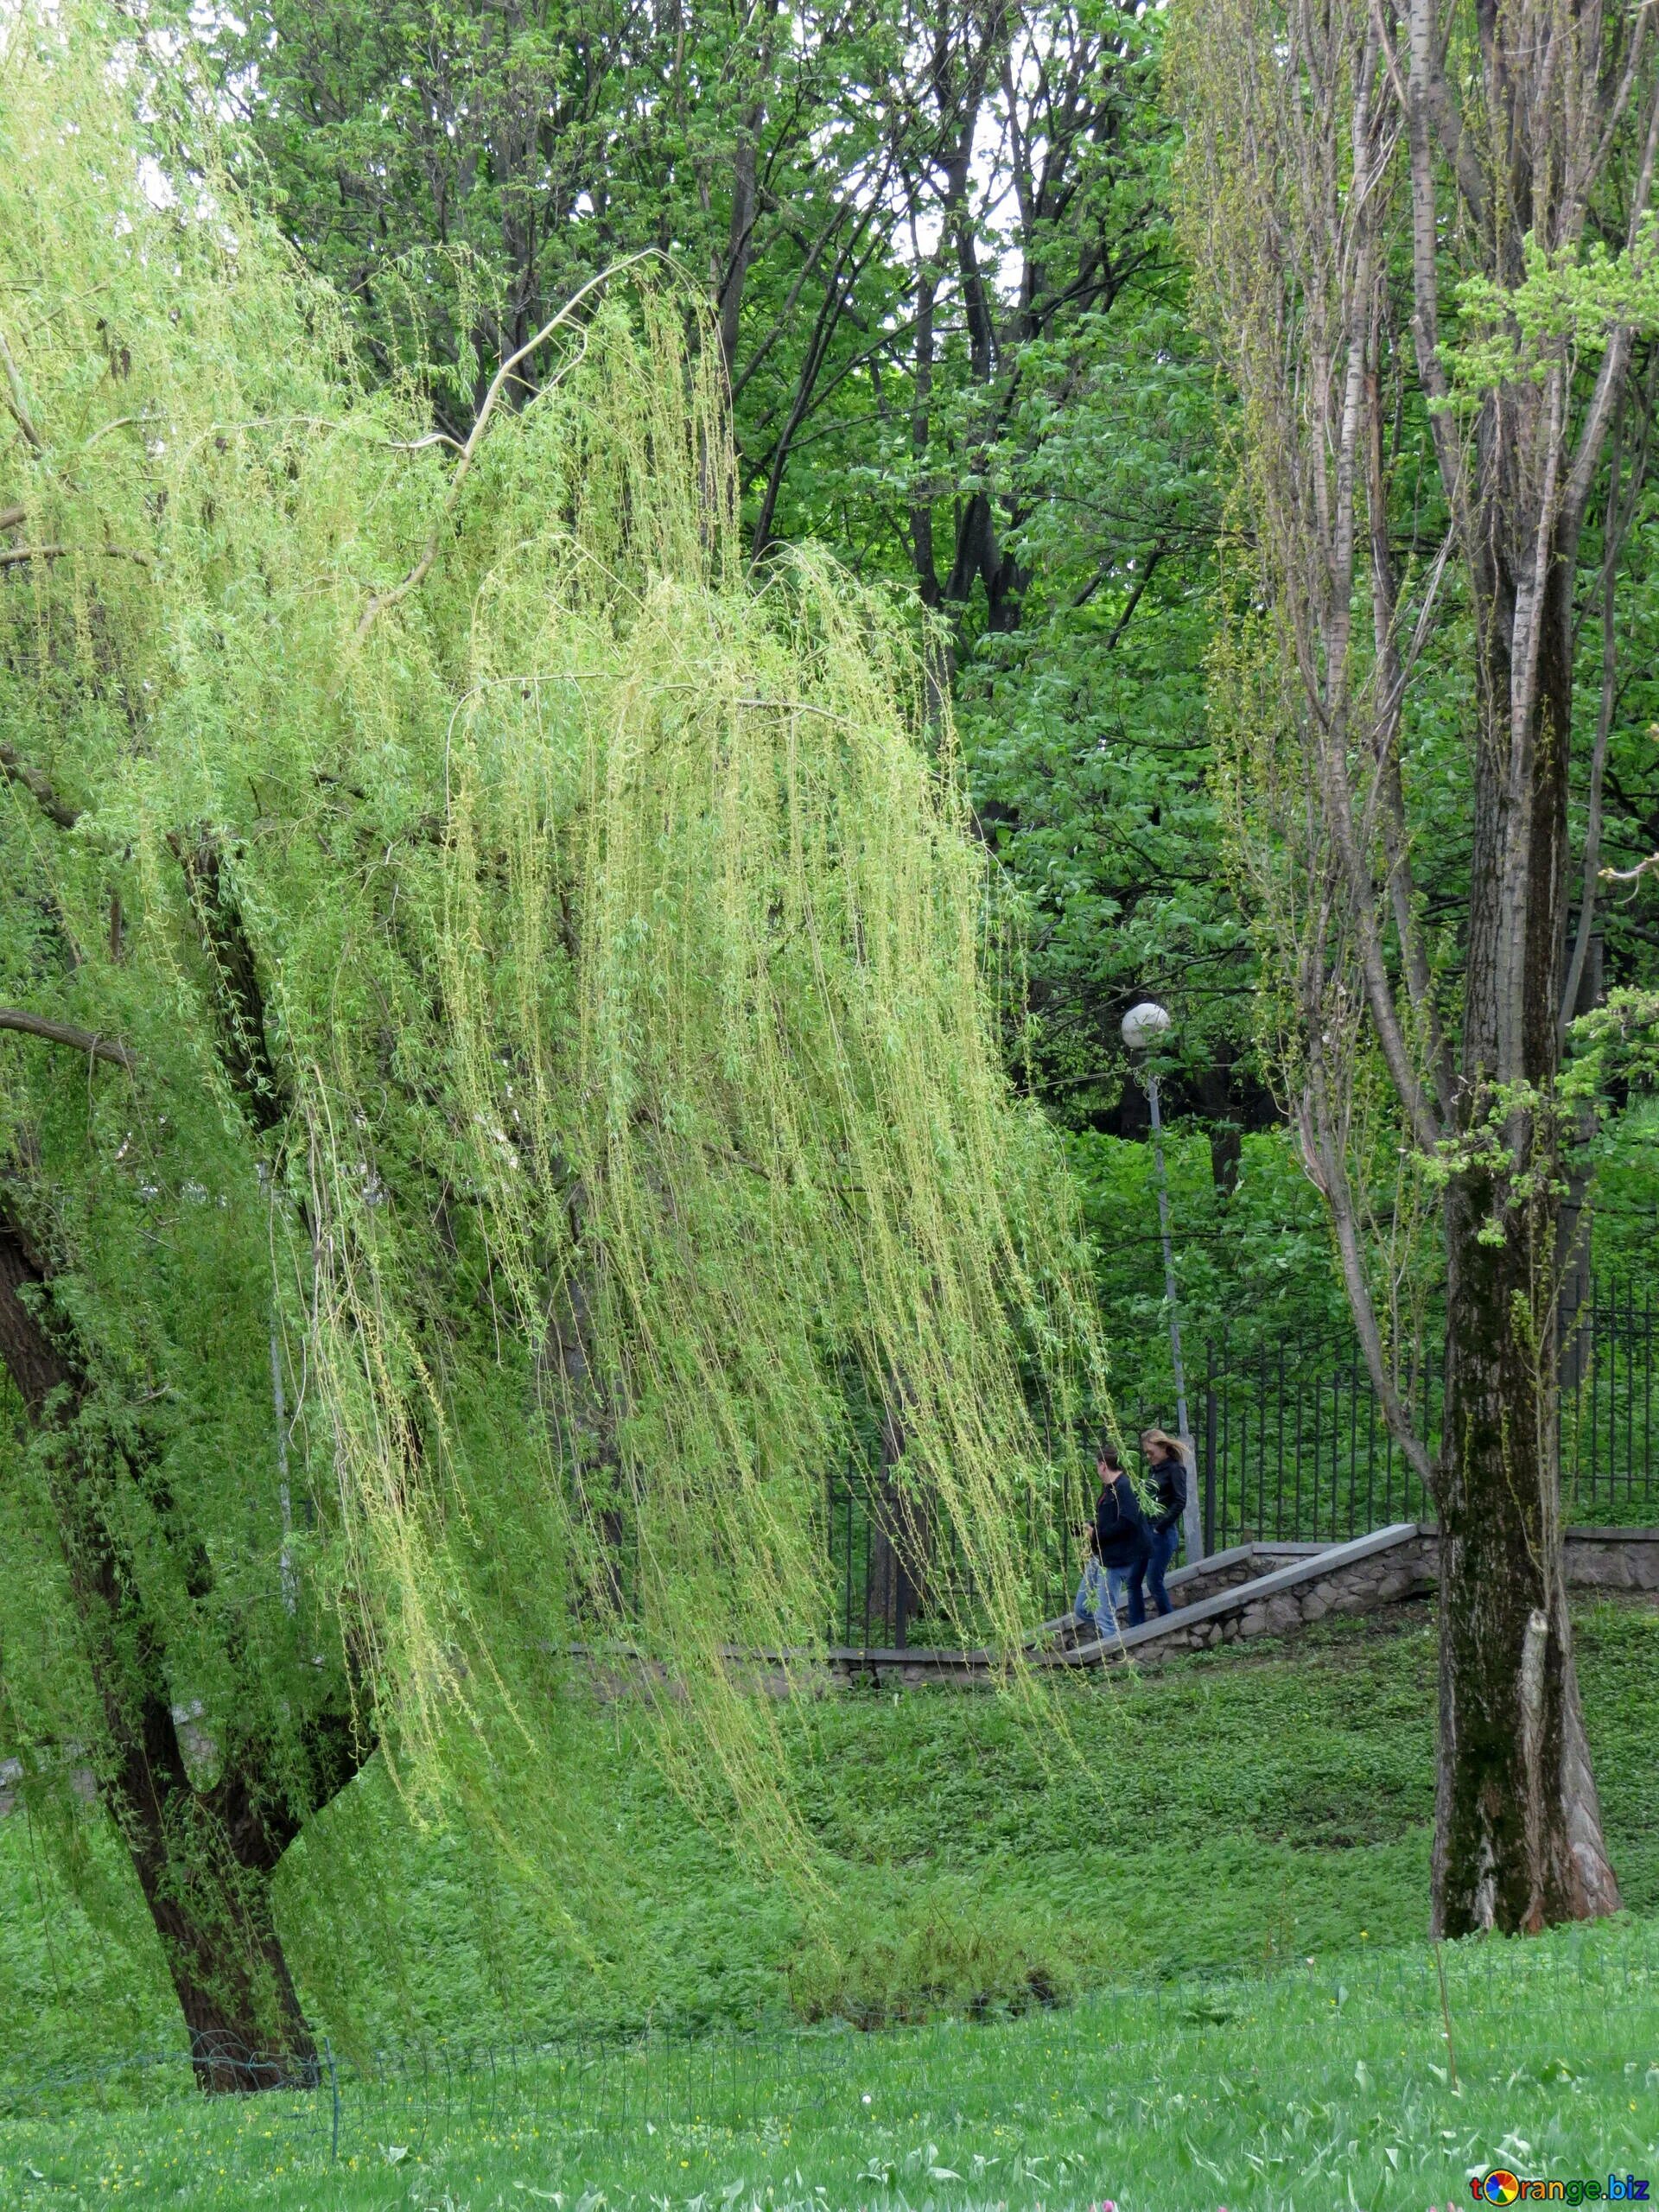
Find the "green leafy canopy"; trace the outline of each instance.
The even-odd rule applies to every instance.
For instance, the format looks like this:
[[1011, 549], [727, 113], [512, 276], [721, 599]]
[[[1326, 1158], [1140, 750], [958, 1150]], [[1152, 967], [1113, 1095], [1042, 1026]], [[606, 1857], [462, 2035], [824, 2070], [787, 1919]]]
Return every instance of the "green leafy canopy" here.
[[[625, 1636], [677, 1774], [713, 1802], [774, 1807], [781, 1707], [755, 1697], [734, 1646], [779, 1652], [790, 1681], [809, 1675], [825, 1619], [824, 1488], [879, 1406], [903, 1429], [903, 1481], [961, 1541], [990, 1629], [1012, 1648], [1027, 1608], [1028, 1536], [1071, 1510], [1076, 1423], [1105, 1402], [1081, 1232], [1052, 1139], [1008, 1091], [995, 1039], [984, 854], [966, 824], [950, 751], [923, 744], [924, 676], [901, 626], [827, 562], [801, 556], [752, 577], [739, 558], [728, 424], [709, 332], [665, 286], [593, 296], [545, 348], [534, 403], [486, 411], [464, 456], [429, 434], [416, 383], [361, 385], [337, 303], [244, 208], [198, 113], [123, 22], [84, 7], [20, 13], [6, 30], [0, 169], [0, 308], [14, 420], [0, 491], [18, 507], [0, 594], [0, 722], [16, 764], [0, 798], [0, 994], [32, 1014], [120, 1042], [115, 1066], [22, 1035], [0, 1039], [3, 1171], [92, 1357], [104, 1417], [148, 1433], [162, 1478], [120, 1509], [179, 1698], [200, 1701], [208, 1739], [287, 1738], [318, 1669], [343, 1669], [412, 1786], [472, 1796], [509, 1835], [558, 1845], [577, 1815], [547, 1783], [571, 1706], [569, 1645]], [[88, 1738], [91, 1681], [77, 1662], [48, 1483], [6, 1424], [0, 1516], [34, 1565], [0, 1593], [10, 1729], [26, 1740]], [[199, 1542], [217, 1570], [203, 1597], [178, 1563]]]

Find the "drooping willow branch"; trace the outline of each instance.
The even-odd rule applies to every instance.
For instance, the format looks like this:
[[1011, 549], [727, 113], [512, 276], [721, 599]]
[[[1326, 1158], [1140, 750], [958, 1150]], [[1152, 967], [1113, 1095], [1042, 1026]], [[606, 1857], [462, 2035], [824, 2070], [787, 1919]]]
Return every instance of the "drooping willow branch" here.
[[[116, 593], [91, 561], [38, 558], [0, 601], [3, 872], [22, 893], [0, 944], [0, 999], [39, 1012], [41, 931], [76, 955], [58, 1050], [0, 1052], [7, 1125], [29, 1133], [29, 1181], [113, 1421], [150, 1388], [190, 1414], [176, 1490], [238, 1595], [235, 1620], [207, 1599], [188, 1664], [221, 1747], [245, 1715], [304, 1812], [333, 1772], [303, 1739], [323, 1673], [391, 1745], [404, 1787], [480, 1814], [566, 1896], [598, 1875], [574, 1838], [581, 1794], [547, 1786], [580, 1719], [550, 1675], [576, 1622], [638, 1643], [673, 1683], [649, 1731], [689, 1796], [710, 1787], [775, 1863], [807, 1848], [779, 1789], [779, 1716], [733, 1677], [728, 1647], [779, 1649], [804, 1671], [825, 1629], [823, 1473], [872, 1443], [868, 1416], [905, 1376], [905, 1466], [971, 1563], [958, 1631], [1019, 1656], [1042, 1529], [1075, 1515], [1080, 1430], [1107, 1402], [1086, 1256], [1058, 1147], [1006, 1085], [988, 978], [984, 860], [951, 770], [948, 713], [898, 615], [823, 561], [783, 562], [759, 591], [747, 577], [722, 361], [712, 326], [689, 342], [683, 301], [644, 287], [570, 302], [530, 343], [558, 348], [531, 404], [513, 408], [529, 346], [500, 365], [467, 441], [438, 459], [419, 397], [353, 383], [346, 318], [224, 190], [213, 223], [167, 219], [164, 251], [134, 249], [156, 211], [122, 200], [137, 164], [113, 77], [67, 53], [75, 98], [37, 86], [24, 104], [29, 157], [0, 175], [0, 288], [57, 304], [13, 343], [32, 422], [78, 421], [84, 362], [119, 346], [129, 410], [167, 434], [77, 444], [73, 526], [32, 502], [16, 537], [124, 544], [149, 556], [156, 588]], [[130, 1053], [131, 1112], [68, 1058]], [[50, 1599], [0, 1580], [0, 1637], [13, 1624]], [[317, 1541], [282, 1513], [285, 1484], [315, 1507]]]
[[[658, 255], [653, 248], [627, 257], [598, 274], [581, 288], [538, 332], [500, 362], [466, 442], [460, 448], [460, 459], [448, 486], [435, 523], [417, 560], [397, 584], [372, 596], [358, 626], [358, 642], [365, 639], [380, 613], [401, 602], [426, 579], [436, 558], [444, 525], [453, 513], [461, 487], [473, 465], [498, 400], [517, 369], [560, 329], [569, 324], [585, 298], [630, 269]], [[412, 442], [410, 449], [428, 441]], [[435, 442], [454, 444], [447, 437]]]

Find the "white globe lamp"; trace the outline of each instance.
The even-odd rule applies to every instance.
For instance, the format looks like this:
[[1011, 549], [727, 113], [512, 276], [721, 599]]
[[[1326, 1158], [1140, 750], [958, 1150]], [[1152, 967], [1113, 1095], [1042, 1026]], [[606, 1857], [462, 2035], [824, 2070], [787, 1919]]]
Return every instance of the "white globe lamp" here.
[[1145, 1000], [1133, 1007], [1122, 1020], [1122, 1033], [1126, 1045], [1132, 1052], [1143, 1051], [1171, 1028], [1172, 1021], [1169, 1013], [1155, 1002]]

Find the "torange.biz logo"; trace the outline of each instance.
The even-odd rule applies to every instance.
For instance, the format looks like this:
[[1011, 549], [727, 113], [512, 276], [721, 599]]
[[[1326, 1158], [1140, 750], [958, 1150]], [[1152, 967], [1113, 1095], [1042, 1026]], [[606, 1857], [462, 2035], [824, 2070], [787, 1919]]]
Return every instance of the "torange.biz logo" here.
[[1555, 2201], [1575, 2206], [1591, 2202], [1646, 2203], [1649, 2200], [1649, 2183], [1645, 2178], [1610, 2174], [1605, 2182], [1597, 2179], [1525, 2178], [1501, 2167], [1471, 2177], [1471, 2196], [1475, 2202], [1509, 2206], [1519, 2201]]

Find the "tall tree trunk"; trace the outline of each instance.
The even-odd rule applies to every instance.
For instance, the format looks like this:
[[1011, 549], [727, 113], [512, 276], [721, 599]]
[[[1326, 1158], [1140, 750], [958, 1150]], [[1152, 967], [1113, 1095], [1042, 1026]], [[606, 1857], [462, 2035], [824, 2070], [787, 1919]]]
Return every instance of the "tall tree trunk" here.
[[[1279, 766], [1249, 779], [1273, 826], [1273, 855], [1258, 874], [1272, 918], [1292, 933], [1301, 1005], [1293, 1077], [1309, 1170], [1329, 1201], [1350, 1300], [1389, 1431], [1438, 1496], [1443, 1531], [1440, 1706], [1433, 1920], [1444, 1931], [1529, 1929], [1617, 1906], [1580, 1711], [1564, 1586], [1558, 1433], [1560, 1190], [1575, 589], [1584, 519], [1630, 368], [1630, 325], [1606, 331], [1592, 372], [1567, 330], [1533, 333], [1505, 310], [1514, 365], [1483, 380], [1473, 421], [1456, 404], [1442, 335], [1441, 286], [1478, 276], [1501, 296], [1522, 283], [1532, 251], [1574, 262], [1585, 238], [1618, 219], [1635, 252], [1659, 161], [1659, 97], [1645, 18], [1516, 0], [1503, 11], [1446, 0], [1301, 10], [1274, 0], [1198, 0], [1184, 11], [1193, 176], [1187, 217], [1243, 404], [1262, 546], [1318, 812]], [[1478, 712], [1469, 730], [1471, 844], [1461, 995], [1438, 976], [1411, 880], [1411, 842], [1442, 822], [1443, 794], [1424, 789], [1414, 825], [1401, 763], [1414, 660], [1432, 630], [1441, 569], [1455, 551], [1467, 589]], [[1353, 1142], [1374, 1052], [1386, 1068], [1412, 1147], [1442, 1177], [1448, 1338], [1438, 1467], [1384, 1327], [1363, 1178], [1376, 1168]], [[1402, 592], [1391, 542], [1421, 493], [1396, 426], [1414, 373], [1448, 527], [1435, 567]], [[1357, 556], [1369, 538], [1372, 645], [1357, 652]], [[1581, 961], [1594, 915], [1595, 839], [1582, 862]], [[1409, 244], [1409, 347], [1394, 318]], [[1384, 438], [1384, 389], [1395, 378], [1395, 430]], [[1619, 509], [1614, 471], [1607, 552], [1616, 558]], [[1604, 699], [1611, 681], [1611, 629], [1604, 628]], [[1390, 181], [1405, 157], [1409, 214]], [[1256, 760], [1257, 730], [1236, 734]]]
[[188, 2029], [200, 2086], [209, 2092], [276, 2086], [315, 2075], [316, 2049], [301, 2010], [273, 1917], [270, 1877], [299, 1823], [228, 1754], [211, 1789], [194, 1788], [175, 1715], [163, 1633], [145, 1600], [134, 1564], [119, 1536], [114, 1491], [135, 1481], [166, 1519], [167, 1501], [99, 1421], [88, 1370], [52, 1311], [49, 1281], [15, 1220], [0, 1210], [0, 1352], [46, 1456], [48, 1492], [106, 1734], [96, 1764], [100, 1796], [124, 1841], [159, 1938]]
[[1554, 1315], [1542, 1314], [1542, 1345], [1531, 1342], [1520, 1316], [1537, 1313], [1541, 1287], [1532, 1272], [1540, 1249], [1517, 1236], [1495, 1245], [1481, 1237], [1490, 1213], [1491, 1186], [1465, 1180], [1447, 1207], [1448, 1319], [1445, 1436], [1438, 1480], [1440, 1531], [1440, 1630], [1436, 1818], [1433, 1871], [1433, 1927], [1451, 1936], [1487, 1929], [1534, 1932], [1552, 1923], [1618, 1910], [1620, 1895], [1606, 1854], [1576, 1680], [1562, 1557], [1557, 1434], [1548, 1380]]
[[1529, 675], [1518, 612], [1526, 603], [1499, 565], [1476, 569], [1485, 638], [1463, 1061], [1465, 1134], [1503, 1141], [1504, 1166], [1469, 1165], [1451, 1181], [1445, 1206], [1447, 1320], [1444, 1433], [1437, 1483], [1441, 1531], [1440, 1717], [1432, 1921], [1437, 1932], [1522, 1931], [1618, 1910], [1619, 1892], [1607, 1858], [1576, 1681], [1564, 1571], [1557, 1414], [1559, 1141], [1548, 1101], [1557, 1071], [1568, 887], [1567, 767], [1572, 710], [1572, 568], [1552, 544], [1536, 611], [1539, 645]]
[[1242, 1166], [1243, 1128], [1235, 1111], [1232, 1097], [1233, 1051], [1224, 1041], [1217, 1047], [1212, 1060], [1199, 1072], [1194, 1086], [1198, 1105], [1208, 1125], [1208, 1137], [1213, 1186], [1229, 1199], [1236, 1194]]
[[882, 1415], [880, 1471], [871, 1496], [870, 1562], [866, 1627], [867, 1643], [878, 1625], [889, 1633], [897, 1649], [906, 1646], [909, 1623], [920, 1610], [925, 1599], [931, 1547], [932, 1517], [927, 1499], [906, 1481], [903, 1463], [908, 1440], [906, 1386], [901, 1380], [892, 1383]]
[[295, 1989], [274, 1916], [271, 1880], [289, 1834], [254, 1815], [240, 1837], [229, 1834], [215, 1804], [194, 1790], [183, 1766], [172, 1714], [146, 1688], [138, 1728], [126, 1722], [113, 1771], [99, 1775], [100, 1791], [124, 1842], [155, 1925], [188, 2031], [198, 2084], [209, 2094], [289, 2086], [315, 2080], [317, 2050]]

